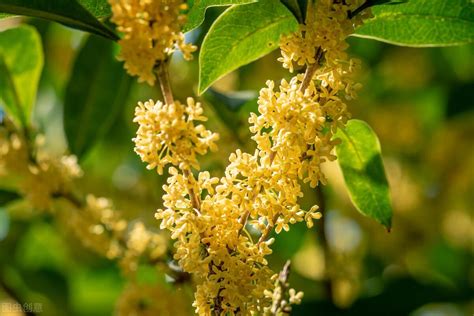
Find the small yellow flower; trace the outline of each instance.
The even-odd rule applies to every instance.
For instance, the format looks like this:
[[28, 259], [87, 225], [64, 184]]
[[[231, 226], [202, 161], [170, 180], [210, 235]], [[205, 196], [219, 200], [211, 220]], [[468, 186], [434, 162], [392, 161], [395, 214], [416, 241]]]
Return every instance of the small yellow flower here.
[[125, 61], [125, 67], [130, 74], [138, 77], [139, 82], [146, 82], [151, 85], [154, 85], [156, 78], [154, 72], [154, 68], [161, 62], [165, 60], [178, 48], [182, 51], [184, 58], [188, 60], [192, 58], [192, 54], [197, 48], [190, 44], [186, 44], [181, 29], [186, 20], [186, 16], [182, 12], [186, 7], [183, 0], [109, 0], [112, 10], [112, 20], [117, 26], [118, 31], [122, 32], [123, 36], [119, 43], [121, 47], [119, 59]]
[[205, 121], [206, 119], [202, 114], [202, 108], [200, 104], [195, 102], [192, 98], [188, 98], [186, 106], [177, 101], [172, 104], [165, 104], [159, 101], [155, 103], [152, 99], [145, 103], [139, 102], [135, 110], [135, 121], [139, 126], [136, 137], [132, 140], [135, 142], [135, 152], [141, 157], [142, 161], [148, 163], [147, 169], [156, 169], [159, 174], [163, 174], [163, 169], [167, 164], [171, 164], [175, 166], [182, 164], [184, 168], [200, 168], [195, 154], [203, 155], [209, 150], [213, 151], [217, 149], [215, 142], [218, 138], [218, 134], [210, 132], [201, 124], [195, 126], [195, 121]]
[[[321, 167], [324, 162], [336, 159], [333, 150], [338, 141], [334, 139], [335, 132], [344, 126], [350, 117], [344, 99], [353, 98], [359, 85], [351, 80], [351, 73], [357, 69], [358, 62], [347, 57], [345, 39], [360, 19], [348, 20], [348, 13], [362, 2], [358, 0], [337, 4], [328, 0], [320, 0], [309, 10], [307, 22], [300, 31], [282, 40], [282, 63], [292, 72], [297, 66], [318, 67], [308, 82], [301, 73], [287, 81], [283, 79], [277, 87], [273, 81], [267, 81], [267, 87], [262, 89], [258, 101], [258, 113], [252, 113], [249, 119], [251, 134], [258, 147], [252, 154], [237, 150], [229, 156], [229, 163], [221, 179], [211, 177], [208, 172], [197, 173], [197, 180], [188, 167], [198, 168], [196, 153], [202, 154], [213, 148], [216, 136], [201, 125], [195, 126], [193, 120], [204, 120], [199, 104], [190, 99], [186, 108], [175, 102], [169, 106], [151, 102], [137, 106], [135, 121], [140, 125], [135, 140], [135, 150], [150, 169], [157, 168], [160, 174], [166, 164], [171, 163], [167, 184], [163, 186], [165, 192], [163, 209], [157, 210], [156, 218], [161, 221], [160, 228], [170, 230], [176, 251], [173, 257], [186, 272], [193, 274], [197, 283], [194, 305], [197, 314], [208, 315], [212, 313], [249, 315], [267, 313], [272, 309], [284, 312], [290, 310], [290, 305], [300, 303], [304, 293], [288, 288], [288, 284], [276, 281], [277, 277], [267, 266], [267, 256], [272, 254], [270, 233], [290, 230], [291, 224], [305, 221], [310, 229], [314, 220], [322, 217], [316, 205], [308, 211], [302, 210], [298, 199], [303, 196], [301, 182], [307, 182], [313, 187], [327, 181]], [[247, 225], [251, 225], [261, 233], [258, 238], [247, 232]]]

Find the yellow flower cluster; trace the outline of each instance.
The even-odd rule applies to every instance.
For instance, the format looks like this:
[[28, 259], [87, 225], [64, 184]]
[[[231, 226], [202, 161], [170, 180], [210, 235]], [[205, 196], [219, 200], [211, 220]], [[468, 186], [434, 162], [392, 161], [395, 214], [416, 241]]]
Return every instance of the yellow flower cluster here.
[[[300, 181], [307, 182], [313, 187], [327, 180], [321, 170], [321, 163], [336, 159], [332, 152], [337, 142], [333, 138], [337, 129], [344, 126], [349, 117], [343, 98], [353, 98], [358, 87], [349, 77], [359, 63], [347, 58], [345, 39], [360, 21], [348, 19], [348, 13], [359, 5], [361, 1], [337, 1], [319, 0], [314, 8], [310, 3], [307, 22], [298, 33], [285, 37], [282, 41], [282, 60], [285, 67], [293, 71], [295, 65], [306, 66], [306, 75], [299, 74], [288, 81], [282, 80], [277, 90], [273, 81], [267, 81], [267, 87], [261, 90], [258, 102], [259, 115], [252, 113], [249, 122], [257, 148], [254, 153], [244, 153], [238, 150], [229, 157], [230, 162], [222, 178], [214, 178], [207, 172], [191, 173], [191, 168], [199, 169], [194, 152], [203, 153], [212, 147], [207, 143], [203, 146], [199, 139], [204, 138], [189, 121], [195, 118], [202, 119], [202, 110], [192, 116], [185, 106], [175, 102], [169, 105], [148, 103], [137, 106], [135, 122], [139, 123], [135, 150], [150, 169], [157, 167], [160, 174], [167, 164], [171, 164], [168, 181], [164, 188], [164, 208], [157, 211], [156, 218], [161, 221], [161, 228], [170, 230], [176, 251], [174, 256], [184, 271], [193, 274], [197, 283], [194, 306], [199, 315], [269, 314], [273, 310], [286, 312], [289, 306], [301, 302], [302, 294], [288, 288], [287, 283], [275, 281], [279, 278], [267, 266], [266, 256], [271, 254], [272, 232], [289, 231], [290, 224], [305, 221], [308, 227], [313, 227], [313, 220], [321, 217], [316, 205], [307, 211], [301, 209], [298, 199], [303, 196]], [[207, 135], [215, 135], [207, 131]]]
[[344, 52], [348, 45], [345, 41], [346, 37], [353, 32], [356, 26], [361, 25], [363, 20], [368, 13], [365, 11], [349, 20], [348, 15], [363, 4], [366, 0], [346, 0], [342, 1], [326, 0], [318, 0], [315, 6], [312, 1], [308, 1], [308, 9], [305, 24], [301, 24], [298, 32], [282, 37], [280, 45], [282, 57], [277, 59], [283, 63], [283, 67], [287, 69], [291, 72], [297, 67], [319, 63], [318, 57], [324, 52], [326, 58], [325, 67], [331, 66], [339, 61], [347, 59], [346, 53]]
[[296, 292], [296, 290], [292, 288], [289, 288], [289, 284], [288, 280], [290, 271], [290, 263], [288, 260], [279, 274], [273, 275], [272, 279], [275, 283], [274, 290], [265, 290], [265, 296], [272, 298], [272, 305], [264, 308], [264, 315], [289, 315], [292, 310], [292, 305], [296, 305], [300, 304], [302, 299], [304, 295], [303, 292]]
[[31, 152], [28, 149], [26, 140], [15, 133], [7, 133], [4, 129], [0, 141], [0, 176], [9, 174], [14, 177], [13, 182], [17, 182], [20, 191], [31, 204], [34, 208], [42, 210], [49, 209], [53, 198], [58, 195], [69, 190], [72, 182], [74, 179], [82, 176], [82, 171], [77, 163], [77, 158], [74, 156], [64, 156], [58, 157], [52, 156], [43, 149], [42, 142], [42, 137], [38, 135], [36, 143], [34, 160], [31, 156]]
[[[139, 258], [145, 257], [151, 262], [155, 262], [160, 258], [165, 255], [167, 247], [165, 238], [161, 235], [147, 229], [143, 223], [139, 221], [129, 224], [113, 206], [110, 200], [102, 197], [96, 197], [90, 194], [86, 198], [84, 205], [80, 207], [72, 205], [61, 208], [62, 213], [57, 215], [62, 218], [65, 223], [85, 246], [110, 259], [119, 259], [120, 266], [125, 275], [131, 276], [137, 271]], [[71, 209], [71, 212], [65, 212], [64, 209]]]
[[137, 135], [134, 139], [135, 145], [135, 152], [140, 156], [143, 161], [148, 163], [147, 169], [152, 169], [156, 168], [159, 174], [163, 174], [163, 167], [168, 163], [181, 168], [200, 168], [196, 158], [196, 154], [204, 155], [208, 150], [216, 150], [215, 142], [218, 138], [218, 135], [209, 131], [201, 124], [195, 126], [195, 121], [204, 121], [207, 119], [202, 115], [203, 111], [200, 103], [196, 103], [192, 98], [188, 98], [186, 107], [177, 101], [171, 104], [165, 104], [159, 101], [155, 103], [151, 100], [144, 103], [139, 103], [135, 110], [135, 117], [134, 122], [139, 124]]
[[[331, 153], [337, 141], [331, 139], [333, 135], [328, 127], [335, 126], [345, 123], [348, 119], [348, 115], [345, 110], [346, 106], [337, 96], [327, 97], [322, 97], [313, 81], [309, 85], [307, 89], [301, 91], [303, 75], [297, 75], [289, 81], [282, 80], [278, 91], [274, 92], [274, 84], [271, 80], [267, 82], [267, 88], [261, 89], [258, 103], [260, 116], [252, 113], [249, 119], [251, 126], [250, 130], [255, 134], [252, 138], [257, 142], [260, 157], [267, 157], [261, 161], [268, 162], [272, 156], [272, 165], [265, 168], [273, 168], [283, 176], [291, 180], [291, 186], [296, 189], [296, 193], [300, 192], [298, 184], [298, 178], [310, 183], [313, 188], [321, 181], [325, 184], [325, 178], [320, 166], [322, 162], [336, 160], [335, 156]], [[294, 202], [298, 193], [293, 200], [289, 197], [282, 200]]]
[[[8, 179], [8, 183], [17, 188], [26, 200], [35, 208], [52, 212], [66, 227], [70, 228], [82, 243], [89, 248], [112, 259], [118, 258], [124, 274], [130, 274], [136, 271], [139, 258], [144, 255], [151, 261], [156, 261], [166, 253], [166, 240], [162, 235], [147, 230], [143, 223], [139, 222], [129, 225], [112, 206], [110, 200], [89, 195], [82, 201], [74, 196], [72, 183], [75, 178], [82, 176], [82, 171], [78, 165], [76, 156], [66, 156], [56, 157], [48, 154], [43, 145], [43, 140], [40, 135], [34, 144], [30, 144], [16, 132], [10, 131], [0, 125], [0, 180]], [[67, 204], [60, 204], [67, 201], [72, 202]], [[57, 200], [60, 196], [64, 199]]]
[[[176, 252], [174, 257], [185, 271], [193, 274], [196, 278], [198, 284], [196, 292], [194, 305], [201, 316], [210, 314], [211, 310], [218, 309], [223, 313], [235, 313], [239, 311], [245, 314], [257, 308], [259, 301], [264, 300], [263, 290], [270, 286], [271, 271], [265, 266], [267, 262], [263, 257], [271, 252], [269, 246], [272, 241], [258, 243], [253, 243], [247, 235], [241, 234], [244, 224], [240, 221], [243, 215], [240, 205], [245, 202], [246, 194], [225, 179], [211, 178], [208, 172], [201, 172], [194, 183], [189, 183], [192, 178], [179, 173], [175, 168], [170, 168], [171, 176], [168, 180], [168, 185], [164, 186], [165, 191], [164, 202], [166, 209], [157, 211], [157, 219], [161, 220], [161, 228], [168, 228], [172, 233], [172, 237], [175, 241]], [[198, 198], [202, 195], [206, 196], [202, 199]]]
[[116, 314], [119, 316], [154, 316], [158, 315], [163, 316], [187, 316], [191, 314], [190, 309], [187, 304], [188, 301], [186, 296], [182, 289], [168, 289], [162, 285], [157, 285], [130, 283], [125, 289], [119, 298], [116, 308]]
[[118, 213], [114, 210], [110, 201], [105, 198], [88, 195], [84, 204], [81, 208], [76, 208], [69, 212], [61, 214], [66, 216], [67, 225], [72, 229], [74, 234], [78, 237], [85, 246], [92, 249], [98, 253], [103, 254], [110, 259], [116, 258], [122, 254], [123, 250], [123, 241], [122, 237], [127, 229], [127, 222], [120, 217]]
[[139, 258], [144, 257], [151, 263], [153, 262], [157, 262], [166, 255], [167, 247], [167, 239], [162, 235], [148, 230], [142, 222], [135, 222], [131, 227], [127, 237], [126, 248], [124, 255], [120, 260], [120, 266], [122, 267], [122, 271], [126, 274], [132, 274], [137, 271]]
[[190, 44], [186, 44], [181, 29], [185, 22], [186, 16], [180, 12], [188, 8], [183, 0], [109, 0], [113, 12], [112, 21], [118, 26], [118, 30], [123, 33], [123, 37], [119, 42], [121, 49], [119, 59], [125, 61], [125, 67], [130, 74], [138, 77], [140, 82], [146, 82], [151, 85], [154, 85], [156, 78], [154, 73], [154, 69], [157, 64], [167, 59], [169, 55], [173, 53], [176, 48], [180, 49], [183, 53], [185, 59], [192, 59], [192, 54], [197, 48]]

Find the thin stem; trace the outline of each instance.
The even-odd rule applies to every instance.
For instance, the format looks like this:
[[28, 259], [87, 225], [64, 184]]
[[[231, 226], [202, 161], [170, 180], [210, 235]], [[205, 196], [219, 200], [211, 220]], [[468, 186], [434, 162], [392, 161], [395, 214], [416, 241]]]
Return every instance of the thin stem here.
[[302, 84], [301, 83], [300, 91], [304, 93], [305, 89], [306, 90], [313, 79], [315, 73], [319, 67], [320, 66], [320, 62], [322, 58], [323, 54], [323, 51], [320, 46], [316, 51], [315, 58], [316, 59], [315, 63], [308, 65], [305, 72]]
[[276, 213], [272, 220], [272, 225], [270, 222], [265, 228], [265, 229], [260, 237], [258, 241], [258, 244], [265, 241], [274, 227], [276, 222], [278, 219], [279, 213]]
[[70, 202], [79, 209], [84, 207], [84, 200], [80, 197], [76, 195], [71, 192], [56, 192], [51, 195], [51, 197], [57, 199], [57, 198], [61, 198], [65, 199]]
[[239, 220], [239, 223], [241, 226], [238, 232], [238, 235], [242, 234], [241, 233], [245, 228], [245, 226], [249, 217], [250, 213], [249, 211], [246, 211], [243, 215]]
[[174, 103], [174, 99], [171, 87], [168, 68], [170, 59], [161, 62], [160, 63], [157, 68], [157, 75], [160, 85], [161, 91], [163, 95], [164, 100], [167, 105], [173, 104]]
[[281, 315], [281, 313], [291, 312], [290, 311], [286, 311], [285, 308], [288, 302], [285, 302], [285, 295], [288, 291], [289, 283], [288, 281], [290, 273], [291, 268], [291, 264], [290, 260], [287, 260], [283, 268], [280, 272], [278, 278], [278, 284], [280, 288], [280, 292], [281, 294], [278, 300], [274, 301], [270, 311], [272, 315]]
[[332, 301], [333, 293], [331, 278], [328, 272], [330, 264], [330, 249], [329, 244], [327, 239], [326, 228], [326, 221], [325, 221], [327, 213], [326, 204], [326, 199], [325, 194], [320, 184], [316, 188], [316, 193], [319, 205], [319, 212], [323, 215], [321, 219], [318, 220], [318, 226], [316, 232], [317, 232], [317, 236], [322, 246], [324, 252], [325, 258], [325, 275], [323, 283], [326, 296], [328, 300]]
[[188, 180], [188, 191], [191, 201], [193, 208], [199, 212], [200, 208], [200, 198], [194, 190], [192, 181], [193, 182], [195, 181], [194, 177], [191, 172], [187, 169], [183, 169], [183, 174]]
[[[156, 69], [156, 73], [159, 81], [161, 90], [165, 103], [169, 105], [174, 103], [174, 99], [170, 81], [168, 69], [170, 58], [159, 63]], [[188, 169], [183, 169], [183, 175], [188, 179], [189, 185], [188, 189], [193, 208], [199, 212], [200, 206], [200, 198], [194, 190], [193, 186], [193, 182], [195, 181], [194, 177]]]
[[[168, 68], [170, 59], [160, 62], [157, 67], [156, 72], [160, 85], [161, 90], [165, 103], [169, 105], [174, 103], [174, 99], [169, 77], [169, 73]], [[188, 179], [189, 185], [188, 189], [190, 198], [194, 209], [199, 211], [200, 207], [200, 198], [194, 190], [192, 181], [193, 182], [195, 181], [194, 177], [188, 169], [183, 169], [183, 175]]]

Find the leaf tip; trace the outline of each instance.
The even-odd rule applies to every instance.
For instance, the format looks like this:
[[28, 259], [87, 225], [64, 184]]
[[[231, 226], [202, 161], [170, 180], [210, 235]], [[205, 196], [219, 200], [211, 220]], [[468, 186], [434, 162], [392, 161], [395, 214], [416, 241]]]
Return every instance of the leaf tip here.
[[391, 233], [392, 229], [392, 218], [391, 216], [385, 219], [386, 220], [381, 221], [381, 223], [385, 228], [387, 232], [387, 233]]
[[198, 84], [197, 94], [198, 96], [202, 96], [207, 90], [209, 87], [209, 85], [205, 85], [200, 81]]

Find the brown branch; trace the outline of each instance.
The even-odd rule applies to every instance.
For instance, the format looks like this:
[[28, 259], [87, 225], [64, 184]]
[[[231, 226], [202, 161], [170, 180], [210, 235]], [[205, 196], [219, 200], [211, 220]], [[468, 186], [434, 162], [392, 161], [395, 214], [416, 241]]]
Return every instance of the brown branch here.
[[66, 200], [73, 204], [75, 207], [79, 208], [79, 209], [84, 207], [85, 205], [84, 199], [83, 198], [76, 195], [71, 192], [56, 192], [51, 195], [51, 198], [55, 199], [59, 199], [61, 198]]
[[313, 79], [315, 73], [319, 67], [320, 65], [321, 60], [323, 56], [323, 51], [321, 47], [317, 47], [319, 48], [316, 50], [315, 59], [315, 63], [308, 65], [306, 69], [302, 83], [300, 89], [300, 91], [304, 93]]
[[279, 214], [277, 214], [279, 213], [275, 214], [272, 220], [273, 224], [270, 224], [270, 223], [266, 226], [264, 231], [263, 231], [261, 236], [260, 237], [258, 241], [258, 243], [264, 242], [268, 236], [275, 225], [276, 220], [277, 221]]
[[195, 180], [193, 174], [187, 169], [183, 169], [183, 174], [188, 180], [188, 193], [190, 197], [193, 208], [198, 211], [200, 210], [200, 198], [194, 190], [192, 181], [193, 183]]
[[168, 68], [170, 59], [166, 60], [159, 63], [156, 69], [156, 73], [160, 84], [161, 91], [163, 95], [164, 100], [167, 105], [173, 104], [174, 103], [174, 99], [171, 87]]
[[278, 299], [272, 303], [271, 311], [271, 315], [281, 315], [282, 311], [284, 313], [286, 312], [285, 308], [289, 308], [287, 304], [290, 302], [285, 302], [285, 297], [289, 287], [289, 283], [288, 281], [291, 269], [291, 264], [290, 260], [287, 260], [282, 270], [280, 271], [277, 282], [277, 287], [279, 287], [281, 295]]

